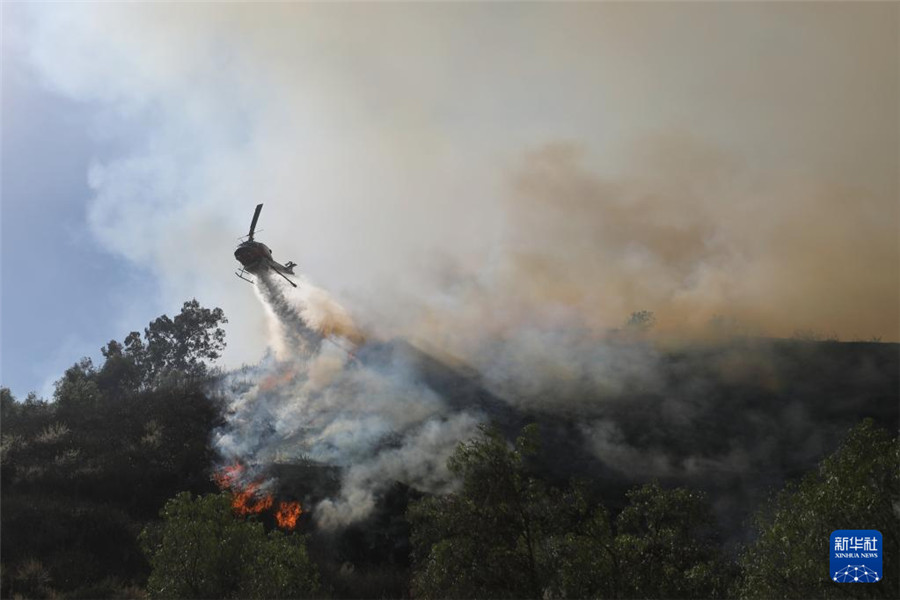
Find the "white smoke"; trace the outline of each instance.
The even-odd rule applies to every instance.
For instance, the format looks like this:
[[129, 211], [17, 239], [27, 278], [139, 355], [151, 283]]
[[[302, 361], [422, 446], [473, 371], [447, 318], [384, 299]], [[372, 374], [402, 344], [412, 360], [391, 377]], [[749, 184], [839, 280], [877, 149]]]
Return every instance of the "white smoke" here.
[[[4, 8], [4, 16], [22, 14], [26, 56], [49, 88], [97, 109], [96, 129], [121, 149], [90, 169], [89, 229], [107, 249], [157, 273], [163, 298], [174, 305], [191, 296], [223, 308], [229, 317], [227, 364], [259, 364], [232, 375], [224, 385], [232, 410], [216, 444], [225, 457], [268, 462], [305, 456], [347, 466], [342, 495], [321, 506], [322, 519], [338, 523], [367, 513], [380, 484], [394, 477], [429, 490], [443, 487], [445, 472], [418, 447], [440, 456], [481, 417], [452, 411], [399, 354], [390, 365], [365, 366], [350, 355], [363, 338], [329, 296], [306, 285], [285, 295], [284, 282], [263, 280], [255, 294], [231, 276], [235, 238], [246, 232], [254, 204], [265, 203], [258, 231], [280, 261], [294, 260], [380, 338], [419, 338], [479, 369], [494, 392], [533, 408], [595, 412], [586, 397], [665, 389], [655, 376], [658, 354], [650, 346], [618, 344], [603, 337], [636, 309], [655, 310], [662, 330], [692, 329], [722, 315], [772, 335], [786, 336], [799, 328], [897, 340], [900, 269], [897, 252], [898, 5], [868, 3], [765, 3], [329, 4], [80, 3]], [[635, 461], [625, 430], [610, 416], [594, 413], [584, 429], [599, 454], [623, 470]], [[672, 400], [666, 409], [676, 422], [697, 412], [692, 402]], [[653, 461], [652, 473], [690, 466]]]
[[48, 87], [97, 109], [97, 134], [117, 141], [119, 151], [94, 163], [87, 214], [91, 232], [110, 250], [158, 274], [163, 300], [173, 306], [190, 297], [222, 307], [230, 318], [225, 359], [231, 366], [258, 361], [268, 346], [266, 319], [249, 291], [230, 280], [234, 239], [246, 231], [254, 204], [265, 203], [259, 234], [282, 261], [291, 259], [382, 337], [418, 337], [470, 361], [482, 342], [562, 310], [575, 311], [594, 332], [619, 325], [632, 310], [654, 309], [661, 329], [688, 329], [717, 315], [733, 316], [772, 335], [790, 336], [796, 328], [836, 332], [842, 337], [897, 339], [900, 276], [897, 254], [897, 6], [888, 4], [719, 5], [519, 4], [275, 4], [79, 3], [3, 7], [23, 29], [24, 53]]
[[415, 427], [410, 434], [403, 437], [400, 446], [378, 452], [371, 459], [353, 462], [344, 477], [340, 498], [323, 500], [316, 508], [318, 520], [324, 527], [336, 527], [368, 516], [375, 505], [375, 493], [387, 484], [397, 481], [406, 483], [420, 490], [435, 493], [444, 493], [452, 490], [456, 482], [447, 469], [447, 461], [457, 444], [474, 436], [481, 418], [466, 412], [449, 415], [444, 418], [432, 418]]
[[302, 280], [296, 290], [278, 282], [273, 274], [261, 274], [257, 282], [262, 301], [279, 322], [272, 344], [283, 351], [254, 367], [229, 374], [220, 383], [217, 392], [226, 402], [226, 424], [215, 435], [214, 444], [226, 463], [237, 462], [250, 466], [250, 472], [263, 472], [274, 463], [307, 460], [343, 468], [340, 497], [324, 500], [315, 508], [315, 517], [322, 526], [335, 527], [368, 517], [382, 488], [398, 481], [424, 491], [437, 492], [449, 490], [453, 482], [446, 468], [447, 458], [458, 443], [472, 436], [483, 417], [478, 412], [452, 411], [445, 401], [422, 381], [411, 364], [402, 355], [392, 354], [387, 362], [368, 363], [355, 358], [354, 350], [367, 350], [321, 326], [339, 315], [344, 330], [357, 332], [348, 316], [325, 292]]

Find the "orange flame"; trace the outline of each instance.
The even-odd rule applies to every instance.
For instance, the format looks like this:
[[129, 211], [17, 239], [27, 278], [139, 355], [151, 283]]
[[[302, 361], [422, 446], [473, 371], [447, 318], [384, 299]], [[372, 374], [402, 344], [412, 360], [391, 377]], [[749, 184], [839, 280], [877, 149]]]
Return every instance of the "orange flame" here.
[[238, 514], [242, 516], [261, 513], [271, 508], [273, 504], [273, 497], [269, 494], [258, 494], [258, 484], [249, 484], [246, 488], [235, 493], [232, 505], [233, 510]]
[[302, 513], [301, 505], [297, 502], [280, 502], [279, 507], [275, 514], [277, 525], [283, 529], [292, 530], [296, 527], [297, 521]]
[[244, 468], [240, 463], [234, 463], [234, 464], [221, 469], [213, 475], [213, 479], [220, 489], [230, 489], [236, 487], [241, 476], [243, 474]]
[[[258, 514], [272, 509], [274, 502], [272, 494], [260, 492], [258, 481], [243, 486], [241, 481], [245, 468], [242, 464], [236, 463], [229, 466], [223, 467], [213, 475], [213, 479], [222, 490], [230, 490], [233, 496], [232, 501], [232, 509], [236, 515], [243, 516]], [[299, 502], [280, 502], [279, 507], [274, 515], [277, 525], [283, 529], [292, 530], [296, 527], [298, 520], [303, 511]]]

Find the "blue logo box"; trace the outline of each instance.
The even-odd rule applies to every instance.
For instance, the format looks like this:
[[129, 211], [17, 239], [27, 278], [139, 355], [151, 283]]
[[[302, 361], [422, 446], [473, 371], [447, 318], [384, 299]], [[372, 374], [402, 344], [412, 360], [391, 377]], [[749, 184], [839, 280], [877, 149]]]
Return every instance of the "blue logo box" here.
[[830, 577], [832, 581], [840, 583], [874, 583], [880, 581], [883, 577], [883, 555], [882, 534], [876, 530], [836, 530], [831, 533], [830, 544]]

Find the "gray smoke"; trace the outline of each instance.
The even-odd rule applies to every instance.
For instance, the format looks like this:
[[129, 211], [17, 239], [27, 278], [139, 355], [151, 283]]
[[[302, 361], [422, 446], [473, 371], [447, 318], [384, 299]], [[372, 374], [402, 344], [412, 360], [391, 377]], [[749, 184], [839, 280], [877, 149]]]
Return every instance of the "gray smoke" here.
[[[720, 519], [735, 533], [743, 519], [788, 478], [806, 471], [837, 444], [847, 427], [864, 415], [896, 420], [896, 410], [878, 399], [899, 386], [890, 347], [877, 344], [825, 344], [751, 337], [732, 333], [707, 341], [680, 342], [625, 328], [598, 335], [571, 313], [523, 325], [478, 346], [467, 365], [449, 356], [423, 353], [402, 342], [368, 341], [327, 293], [303, 279], [295, 290], [274, 277], [259, 277], [259, 297], [274, 322], [270, 344], [275, 351], [258, 365], [233, 372], [221, 381], [219, 393], [228, 403], [226, 422], [214, 441], [225, 463], [241, 462], [251, 477], [266, 477], [276, 464], [308, 461], [340, 468], [340, 487], [315, 505], [313, 514], [321, 527], [336, 528], [368, 517], [389, 485], [399, 481], [424, 492], [443, 493], [455, 488], [445, 463], [458, 443], [474, 436], [480, 423], [499, 421], [513, 434], [528, 419], [542, 424], [546, 453], [543, 459], [554, 477], [591, 476], [619, 488], [652, 479], [711, 490]], [[853, 381], [852, 396], [833, 396], [843, 381]]]
[[[684, 336], [723, 313], [777, 337], [805, 329], [851, 337], [899, 339], [900, 270], [897, 251], [898, 193], [898, 5], [887, 3], [253, 3], [6, 3], [4, 25], [17, 33], [21, 56], [50, 88], [97, 111], [97, 133], [117, 141], [115, 153], [98, 157], [87, 176], [93, 193], [86, 208], [89, 231], [106, 249], [156, 274], [164, 301], [174, 304], [188, 297], [211, 298], [231, 316], [225, 360], [232, 366], [259, 360], [267, 343], [250, 294], [221, 276], [234, 266], [227, 248], [246, 228], [255, 202], [267, 205], [260, 222], [266, 243], [287, 253], [384, 338], [417, 337], [472, 362], [472, 347], [564, 309], [575, 313], [596, 332], [618, 325], [633, 309], [655, 310], [661, 329]], [[457, 276], [445, 277], [442, 258]]]
[[453, 482], [446, 468], [447, 459], [457, 443], [472, 436], [484, 416], [475, 410], [452, 410], [438, 394], [421, 381], [410, 363], [401, 355], [393, 355], [386, 361], [362, 362], [353, 353], [366, 350], [352, 340], [333, 335], [326, 337], [313, 326], [314, 307], [309, 302], [309, 290], [295, 291], [271, 276], [261, 275], [257, 282], [260, 298], [278, 321], [280, 339], [273, 339], [273, 346], [282, 349], [280, 355], [271, 355], [258, 365], [231, 373], [220, 381], [217, 393], [227, 401], [226, 424], [217, 433], [213, 442], [226, 463], [239, 462], [248, 467], [248, 477], [265, 476], [269, 467], [277, 463], [309, 461], [342, 468], [341, 488], [337, 497], [325, 499], [314, 509], [315, 518], [324, 528], [345, 525], [370, 515], [380, 491], [397, 480], [429, 493], [451, 490]]
[[[264, 202], [265, 242], [288, 253], [384, 339], [424, 339], [450, 364], [454, 356], [474, 367], [490, 390], [516, 407], [578, 417], [583, 427], [575, 441], [615, 470], [653, 475], [781, 464], [783, 456], [809, 457], [836, 438], [788, 400], [798, 391], [769, 349], [682, 365], [650, 343], [607, 336], [632, 310], [652, 309], [667, 336], [692, 337], [719, 314], [776, 337], [804, 329], [852, 337], [898, 339], [900, 266], [897, 257], [898, 6], [873, 3], [763, 3], [327, 4], [77, 3], [3, 7], [30, 66], [50, 88], [97, 111], [97, 132], [118, 142], [114, 154], [97, 158], [89, 173], [88, 229], [107, 250], [157, 274], [164, 299], [211, 298], [231, 317], [226, 363], [261, 363], [228, 376], [221, 386], [231, 412], [215, 443], [225, 458], [267, 464], [304, 457], [345, 466], [343, 491], [318, 511], [323, 522], [344, 522], [367, 513], [380, 485], [393, 478], [433, 491], [449, 484], [440, 457], [483, 417], [425, 383], [403, 352], [383, 361], [356, 361], [347, 351], [375, 350], [327, 295], [304, 282], [297, 291], [264, 277], [258, 288], [269, 328], [247, 290], [221, 276], [234, 266], [228, 249], [245, 229], [254, 203]], [[716, 382], [730, 377], [781, 403], [773, 415], [739, 394], [715, 395]], [[702, 452], [684, 448], [692, 441], [738, 422], [747, 433]]]

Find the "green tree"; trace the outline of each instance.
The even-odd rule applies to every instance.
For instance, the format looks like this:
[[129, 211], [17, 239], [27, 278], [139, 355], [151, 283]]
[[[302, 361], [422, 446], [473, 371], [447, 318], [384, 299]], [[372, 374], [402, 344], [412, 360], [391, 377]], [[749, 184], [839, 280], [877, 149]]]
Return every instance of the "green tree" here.
[[105, 361], [97, 367], [87, 358], [71, 366], [56, 383], [53, 402], [45, 402], [33, 394], [17, 404], [7, 388], [0, 389], [0, 485], [2, 496], [0, 551], [5, 566], [0, 597], [8, 597], [10, 590], [38, 589], [36, 575], [45, 570], [53, 593], [94, 598], [127, 595], [128, 586], [143, 585], [148, 567], [137, 543], [137, 534], [148, 520], [157, 516], [165, 501], [181, 490], [204, 494], [215, 489], [208, 475], [214, 452], [210, 446], [211, 431], [222, 423], [221, 404], [202, 390], [208, 379], [206, 362], [216, 358], [224, 346], [221, 309], [207, 310], [191, 300], [173, 320], [163, 316], [149, 324], [146, 344], [138, 333], [129, 334], [124, 343], [112, 342], [103, 349]]
[[448, 462], [449, 469], [462, 481], [460, 492], [446, 496], [426, 498], [410, 507], [409, 515], [413, 529], [411, 539], [416, 572], [413, 579], [414, 592], [421, 597], [504, 597], [511, 598], [542, 597], [547, 577], [542, 545], [546, 537], [551, 514], [548, 498], [540, 482], [527, 474], [523, 460], [535, 452], [537, 437], [536, 427], [527, 427], [514, 447], [510, 447], [498, 430], [484, 428], [479, 437], [459, 445]]
[[531, 425], [511, 448], [498, 431], [486, 428], [478, 438], [460, 445], [447, 464], [462, 481], [459, 493], [427, 498], [411, 506], [409, 513], [412, 529], [414, 592], [422, 597], [514, 597], [695, 598], [724, 596], [735, 568], [723, 559], [711, 512], [703, 494], [685, 489], [665, 490], [655, 483], [628, 492], [629, 503], [613, 522], [604, 506], [589, 503], [583, 484], [561, 491], [548, 488], [525, 467], [537, 448], [537, 429]]
[[[819, 467], [796, 484], [789, 484], [757, 518], [758, 539], [741, 556], [742, 582], [739, 591], [742, 598], [786, 598], [815, 597], [822, 598], [865, 597], [900, 598], [900, 547], [897, 542], [900, 537], [900, 443], [867, 419], [853, 429], [838, 450], [820, 463]], [[857, 585], [832, 583], [828, 571], [830, 533], [837, 529], [875, 529], [883, 534], [884, 576], [880, 583]]]
[[85, 357], [64, 372], [63, 377], [55, 382], [54, 398], [57, 409], [63, 417], [97, 409], [100, 401], [100, 392], [96, 380], [97, 372], [90, 358]]
[[236, 517], [232, 514], [230, 494], [224, 493], [193, 498], [189, 493], [181, 493], [166, 503], [161, 513], [162, 523], [146, 528], [141, 535], [141, 541], [151, 565], [151, 573], [147, 583], [147, 590], [151, 597], [170, 598], [288, 598], [316, 597], [320, 595], [317, 571], [308, 556], [304, 536], [273, 531], [267, 535], [261, 523]]
[[627, 495], [629, 502], [616, 519], [615, 551], [620, 577], [619, 595], [632, 598], [684, 598], [721, 597], [725, 595], [731, 574], [728, 563], [722, 560], [713, 516], [703, 493], [682, 488], [664, 490], [655, 482], [630, 491]]
[[552, 595], [560, 597], [596, 598], [723, 598], [734, 575], [734, 567], [721, 557], [721, 551], [708, 504], [702, 494], [682, 488], [666, 490], [654, 483], [630, 490], [627, 495], [629, 502], [614, 521], [603, 506], [591, 507], [578, 486], [563, 496], [572, 497], [574, 501], [554, 503], [559, 511], [569, 504], [570, 515], [565, 520], [564, 531], [551, 540], [555, 577], [551, 582]]
[[144, 331], [143, 340], [138, 332], [131, 332], [122, 343], [112, 340], [101, 349], [106, 360], [97, 378], [101, 388], [110, 395], [135, 390], [143, 390], [162, 385], [196, 381], [206, 376], [208, 370], [206, 362], [218, 359], [225, 347], [225, 332], [220, 326], [228, 321], [220, 308], [209, 309], [200, 306], [197, 300], [193, 299], [184, 303], [180, 313], [173, 318], [163, 315], [152, 321]]
[[12, 418], [17, 414], [17, 404], [9, 388], [5, 387], [0, 387], [0, 421]]
[[593, 506], [587, 501], [583, 486], [577, 484], [567, 491], [554, 503], [557, 514], [566, 524], [548, 541], [548, 554], [551, 570], [554, 575], [548, 584], [551, 597], [574, 598], [622, 598], [622, 581], [621, 562], [615, 544], [615, 538], [608, 512], [603, 506]]

